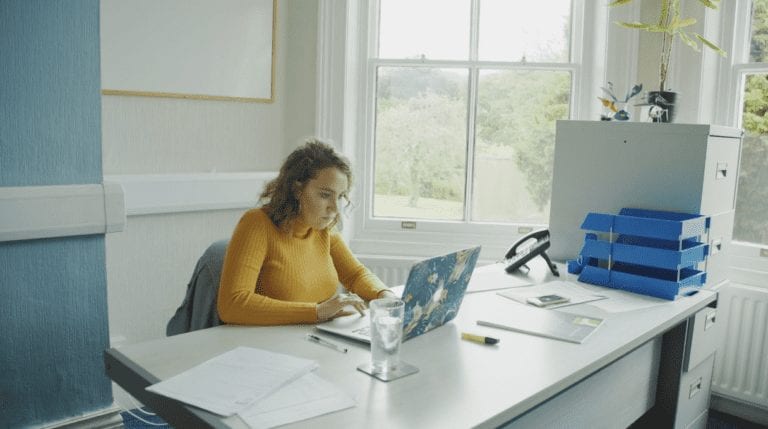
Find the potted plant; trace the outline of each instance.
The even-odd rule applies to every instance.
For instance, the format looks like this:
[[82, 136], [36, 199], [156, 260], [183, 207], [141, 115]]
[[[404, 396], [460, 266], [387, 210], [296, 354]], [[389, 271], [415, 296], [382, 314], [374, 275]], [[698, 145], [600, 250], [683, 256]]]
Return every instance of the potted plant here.
[[[675, 40], [678, 38], [696, 52], [701, 52], [701, 46], [705, 46], [722, 56], [726, 57], [726, 52], [700, 34], [689, 30], [698, 21], [694, 18], [681, 18], [680, 13], [680, 0], [658, 0], [660, 4], [658, 20], [654, 23], [638, 22], [616, 22], [622, 27], [661, 34], [659, 73], [659, 91], [648, 91], [647, 104], [652, 106], [650, 114], [654, 122], [671, 122], [673, 117], [676, 94], [667, 88], [667, 80], [672, 50]], [[713, 9], [717, 9], [717, 4], [721, 0], [697, 0], [703, 6]], [[629, 4], [633, 0], [614, 0], [609, 6], [619, 6]]]

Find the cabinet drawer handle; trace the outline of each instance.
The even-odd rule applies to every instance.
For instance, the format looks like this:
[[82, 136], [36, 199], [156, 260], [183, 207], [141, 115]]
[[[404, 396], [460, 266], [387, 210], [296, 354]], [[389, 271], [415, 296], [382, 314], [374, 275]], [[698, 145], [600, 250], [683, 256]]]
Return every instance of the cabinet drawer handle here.
[[716, 172], [716, 180], [719, 180], [727, 178], [727, 171], [728, 169], [727, 162], [719, 162], [717, 163]]
[[710, 256], [713, 256], [719, 253], [722, 249], [722, 240], [723, 239], [719, 238], [711, 241], [709, 253]]
[[710, 328], [715, 324], [716, 320], [716, 311], [712, 311], [712, 312], [706, 315], [704, 323], [704, 331], [708, 330]]
[[692, 399], [695, 395], [701, 391], [702, 383], [702, 379], [700, 376], [696, 381], [689, 386], [689, 399]]

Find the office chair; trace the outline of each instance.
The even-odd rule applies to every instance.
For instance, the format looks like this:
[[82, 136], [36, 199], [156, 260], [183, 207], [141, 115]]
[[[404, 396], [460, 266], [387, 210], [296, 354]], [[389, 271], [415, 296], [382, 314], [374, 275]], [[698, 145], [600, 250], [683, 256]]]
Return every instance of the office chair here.
[[211, 244], [199, 258], [187, 287], [186, 295], [181, 305], [167, 324], [166, 335], [170, 336], [216, 326], [222, 324], [217, 311], [217, 297], [222, 267], [229, 239], [222, 239]]

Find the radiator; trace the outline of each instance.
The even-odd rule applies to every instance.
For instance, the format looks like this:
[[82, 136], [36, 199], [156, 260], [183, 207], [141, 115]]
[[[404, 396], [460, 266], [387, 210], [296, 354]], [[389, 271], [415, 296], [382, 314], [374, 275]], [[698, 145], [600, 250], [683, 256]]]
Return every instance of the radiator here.
[[718, 314], [718, 324], [722, 330], [720, 334], [720, 343], [718, 348], [712, 386], [713, 393], [734, 400], [753, 404], [768, 409], [768, 289], [731, 283], [722, 287], [719, 293]]
[[383, 281], [386, 286], [396, 286], [404, 284], [407, 279], [408, 274], [411, 267], [419, 259], [414, 259], [402, 257], [363, 256], [359, 256], [359, 260]]

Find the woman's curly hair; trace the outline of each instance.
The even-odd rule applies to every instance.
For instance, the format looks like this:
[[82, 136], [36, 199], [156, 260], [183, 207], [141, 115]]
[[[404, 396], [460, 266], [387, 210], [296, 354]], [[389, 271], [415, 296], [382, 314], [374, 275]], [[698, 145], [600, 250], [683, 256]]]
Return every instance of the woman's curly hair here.
[[[278, 177], [269, 182], [265, 187], [259, 198], [259, 202], [266, 213], [275, 225], [282, 229], [290, 229], [293, 221], [300, 215], [300, 206], [295, 194], [295, 185], [304, 186], [311, 180], [316, 177], [319, 171], [331, 167], [336, 168], [347, 177], [349, 188], [352, 183], [352, 174], [349, 162], [345, 157], [337, 153], [332, 146], [315, 138], [311, 138], [287, 157], [280, 169]], [[339, 213], [336, 218], [329, 228], [333, 227], [339, 220]]]

